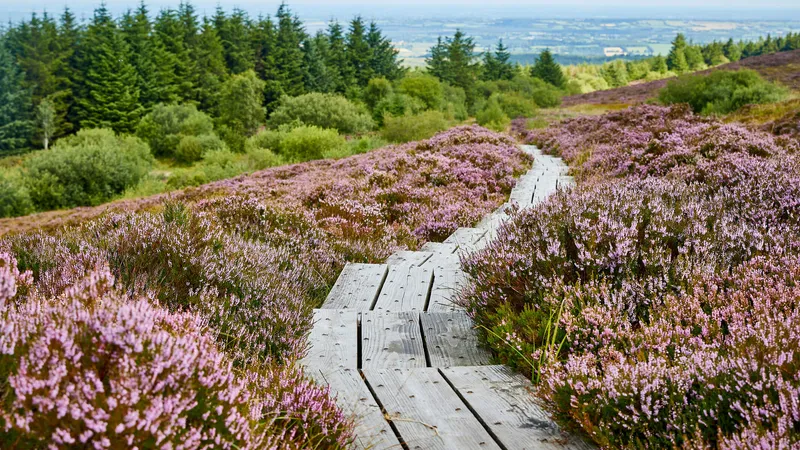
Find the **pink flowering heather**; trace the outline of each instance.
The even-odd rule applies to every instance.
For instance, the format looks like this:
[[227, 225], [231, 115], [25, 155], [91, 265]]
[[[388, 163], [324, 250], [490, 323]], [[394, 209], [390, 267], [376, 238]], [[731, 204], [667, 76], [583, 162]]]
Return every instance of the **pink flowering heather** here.
[[490, 247], [464, 261], [475, 282], [466, 298], [486, 338], [501, 359], [532, 374], [541, 384], [540, 393], [557, 414], [578, 424], [602, 446], [632, 448], [794, 448], [800, 445], [800, 282], [800, 163], [793, 143], [739, 126], [700, 118], [679, 107], [642, 106], [597, 117], [577, 118], [523, 137], [568, 160], [579, 178], [577, 188], [561, 192], [533, 209], [515, 212]]
[[318, 161], [277, 168], [161, 197], [120, 203], [111, 208], [75, 211], [65, 223], [50, 230], [12, 234], [0, 241], [0, 289], [3, 296], [1, 328], [15, 331], [3, 340], [0, 370], [0, 446], [65, 448], [73, 444], [99, 448], [335, 448], [347, 445], [352, 429], [327, 392], [305, 379], [294, 362], [303, 355], [314, 307], [318, 306], [347, 262], [379, 262], [398, 249], [415, 248], [425, 241], [442, 239], [459, 227], [471, 225], [504, 201], [518, 176], [531, 162], [510, 139], [478, 127], [461, 127], [440, 134], [428, 141], [391, 147], [336, 161]]

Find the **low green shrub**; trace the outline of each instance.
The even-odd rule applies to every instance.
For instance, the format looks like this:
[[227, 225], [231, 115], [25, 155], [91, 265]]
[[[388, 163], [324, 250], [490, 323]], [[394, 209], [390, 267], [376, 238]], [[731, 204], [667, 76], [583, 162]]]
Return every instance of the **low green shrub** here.
[[372, 111], [379, 102], [393, 93], [392, 83], [385, 78], [381, 77], [370, 79], [363, 92], [363, 100]]
[[384, 119], [384, 127], [381, 132], [381, 136], [388, 141], [398, 143], [408, 142], [430, 138], [436, 133], [450, 127], [451, 123], [441, 111], [430, 110], [422, 112], [418, 114], [410, 114], [399, 116], [386, 115]]
[[420, 73], [412, 73], [401, 79], [398, 83], [398, 92], [404, 94], [408, 95], [421, 101], [425, 104], [425, 109], [438, 109], [443, 103], [445, 94], [443, 86], [439, 79], [431, 75]]
[[51, 149], [35, 153], [23, 162], [24, 178], [32, 200], [37, 209], [44, 210], [98, 205], [120, 195], [128, 188], [137, 184], [151, 169], [153, 162], [153, 157], [148, 146], [138, 138], [130, 136], [117, 136], [109, 129], [83, 129], [75, 135], [60, 139]]
[[379, 125], [384, 125], [384, 116], [389, 115], [396, 117], [419, 114], [426, 109], [425, 103], [417, 98], [405, 94], [395, 93], [380, 100], [373, 110], [373, 116]]
[[167, 105], [159, 104], [153, 110], [142, 118], [136, 130], [136, 135], [147, 143], [155, 156], [170, 157], [174, 156], [177, 149], [183, 138], [189, 136], [214, 135], [214, 129], [212, 119], [207, 115], [197, 110], [195, 106], [190, 104], [184, 105]]
[[189, 135], [182, 138], [175, 150], [174, 156], [179, 162], [190, 163], [200, 160], [206, 152], [222, 150], [226, 149], [226, 145], [220, 138], [213, 134], [205, 134], [207, 135], [193, 136]]
[[509, 93], [497, 94], [494, 97], [505, 114], [512, 119], [522, 117], [531, 117], [535, 115], [537, 111], [537, 104], [530, 98], [524, 97], [522, 94], [514, 92], [507, 92]]
[[497, 131], [504, 131], [509, 126], [511, 121], [504, 111], [497, 98], [494, 96], [489, 100], [481, 111], [480, 110], [476, 116], [477, 123], [487, 128]]
[[278, 106], [269, 119], [269, 125], [273, 128], [294, 123], [328, 129], [333, 129], [344, 134], [356, 134], [365, 132], [374, 128], [374, 122], [366, 110], [361, 106], [355, 104], [340, 95], [319, 93], [310, 93], [295, 97], [283, 97]]
[[25, 215], [34, 211], [34, 206], [32, 202], [27, 188], [18, 170], [12, 169], [0, 169], [0, 217], [15, 217]]
[[303, 126], [290, 130], [281, 141], [279, 154], [288, 160], [294, 162], [305, 161], [324, 158], [325, 153], [335, 151], [345, 146], [345, 139], [334, 130], [330, 129], [325, 129], [314, 126]]
[[726, 114], [737, 110], [746, 104], [761, 104], [778, 102], [787, 96], [786, 89], [763, 79], [756, 71], [746, 69], [737, 71], [716, 71], [706, 75], [686, 75], [669, 82], [659, 93], [658, 98], [659, 102], [666, 105], [681, 103], [688, 103], [694, 111], [705, 115], [718, 114]]

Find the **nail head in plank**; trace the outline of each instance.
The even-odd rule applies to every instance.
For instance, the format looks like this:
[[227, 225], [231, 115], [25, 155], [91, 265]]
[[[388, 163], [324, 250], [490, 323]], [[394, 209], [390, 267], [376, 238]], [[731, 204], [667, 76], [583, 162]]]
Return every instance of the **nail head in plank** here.
[[361, 325], [361, 346], [362, 356], [361, 367], [366, 368], [407, 367], [426, 367], [426, 361], [420, 329], [418, 313], [409, 311], [393, 313], [387, 313], [376, 311], [362, 312]]
[[322, 306], [323, 309], [351, 309], [357, 311], [368, 311], [374, 304], [388, 270], [388, 266], [384, 264], [358, 264], [348, 263], [338, 278]]
[[358, 370], [354, 369], [339, 369], [323, 373], [318, 370], [307, 370], [306, 373], [319, 384], [330, 386], [331, 392], [336, 398], [336, 402], [346, 416], [354, 419], [355, 425], [355, 437], [354, 448], [359, 449], [399, 449], [401, 446], [394, 432], [387, 421], [380, 407], [375, 400]]
[[562, 433], [558, 426], [538, 404], [533, 392], [533, 386], [528, 379], [504, 366], [477, 366], [473, 367], [454, 367], [441, 369], [441, 372], [453, 387], [506, 449], [539, 450], [588, 449], [594, 448], [576, 435]]
[[404, 265], [389, 265], [389, 271], [374, 308], [375, 310], [396, 312], [401, 311], [423, 311], [425, 306], [433, 279], [433, 272], [432, 268]]
[[432, 367], [474, 366], [489, 364], [490, 360], [490, 355], [485, 349], [479, 346], [477, 336], [474, 329], [472, 320], [467, 316], [466, 312], [450, 312], [448, 313], [422, 313], [420, 317], [422, 329], [430, 361]]
[[339, 368], [357, 368], [358, 360], [357, 347], [358, 313], [353, 310], [341, 310], [319, 309], [314, 311], [314, 323], [308, 338], [308, 353], [300, 362], [304, 367], [319, 369], [324, 372]]
[[454, 269], [446, 270], [434, 269], [434, 280], [428, 307], [428, 312], [447, 312], [463, 310], [463, 307], [454, 303], [461, 291], [468, 282], [468, 278], [465, 272], [460, 269]]
[[486, 430], [443, 378], [436, 368], [422, 368], [420, 369], [365, 369], [363, 372], [367, 381], [403, 440], [410, 449], [446, 449], [450, 450], [483, 449], [500, 449]]

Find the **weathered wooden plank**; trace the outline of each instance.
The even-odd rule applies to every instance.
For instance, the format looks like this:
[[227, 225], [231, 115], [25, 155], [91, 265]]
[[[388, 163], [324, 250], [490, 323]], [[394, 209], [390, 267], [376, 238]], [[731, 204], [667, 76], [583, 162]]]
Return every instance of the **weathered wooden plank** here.
[[453, 302], [468, 281], [468, 277], [460, 268], [454, 269], [435, 269], [433, 285], [428, 305], [427, 311], [432, 312], [446, 312], [463, 310], [463, 307], [454, 303]]
[[348, 417], [354, 418], [355, 424], [355, 437], [354, 448], [359, 449], [400, 449], [401, 445], [386, 419], [380, 407], [375, 400], [357, 369], [339, 369], [323, 373], [318, 370], [306, 370], [307, 374], [320, 384], [330, 386], [331, 391], [336, 397], [336, 403]]
[[432, 268], [404, 265], [391, 265], [377, 301], [373, 309], [387, 312], [412, 311], [424, 311], [433, 278], [433, 272]]
[[427, 363], [425, 357], [418, 313], [409, 311], [393, 313], [372, 311], [362, 313], [361, 328], [361, 335], [362, 367], [366, 368], [405, 367], [426, 367]]
[[398, 251], [393, 254], [387, 259], [386, 264], [390, 266], [403, 265], [419, 266], [432, 256], [432, 252], [412, 251]]
[[458, 248], [458, 243], [447, 243], [427, 242], [421, 247], [421, 251], [433, 253], [433, 256], [440, 255], [444, 255], [451, 254], [455, 253]]
[[454, 243], [460, 246], [472, 244], [481, 238], [485, 234], [485, 230], [478, 228], [459, 228], [450, 236], [443, 242], [448, 243]]
[[473, 366], [489, 364], [491, 355], [483, 348], [479, 346], [477, 336], [473, 327], [473, 322], [465, 312], [450, 312], [448, 313], [424, 313], [420, 315], [422, 329], [431, 368], [432, 367]]
[[357, 311], [366, 311], [371, 309], [375, 302], [388, 270], [388, 266], [384, 264], [356, 264], [348, 263], [337, 280], [322, 306], [323, 309], [351, 309]]
[[308, 351], [306, 355], [300, 362], [303, 366], [312, 369], [319, 369], [323, 372], [340, 368], [357, 368], [358, 362], [357, 346], [358, 342], [358, 313], [353, 310], [318, 309], [314, 311], [314, 324], [308, 338]]
[[367, 381], [403, 440], [410, 449], [442, 449], [453, 450], [476, 449], [496, 449], [500, 448], [480, 423], [435, 368], [422, 368], [420, 369], [367, 369], [363, 371]]
[[593, 448], [579, 437], [562, 433], [557, 425], [537, 403], [532, 391], [534, 386], [523, 376], [515, 373], [505, 366], [479, 366], [475, 367], [454, 367], [441, 369], [442, 374], [506, 449], [532, 450], [547, 449], [588, 449]]

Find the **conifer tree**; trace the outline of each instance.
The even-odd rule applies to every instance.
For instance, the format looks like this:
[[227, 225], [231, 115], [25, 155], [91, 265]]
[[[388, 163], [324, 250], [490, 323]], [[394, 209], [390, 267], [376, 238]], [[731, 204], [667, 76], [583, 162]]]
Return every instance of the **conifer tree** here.
[[397, 59], [398, 52], [392, 45], [390, 40], [384, 37], [380, 29], [374, 21], [370, 23], [369, 30], [367, 34], [367, 42], [371, 52], [370, 63], [369, 65], [374, 77], [382, 77], [390, 80], [394, 80], [400, 78], [403, 72]]
[[77, 49], [81, 43], [82, 30], [78, 27], [75, 17], [69, 9], [65, 8], [60, 18], [58, 32], [58, 44], [60, 55], [59, 64], [56, 70], [59, 84], [57, 93], [49, 98], [55, 103], [57, 130], [54, 137], [58, 137], [70, 132], [76, 131], [78, 127], [76, 98], [79, 93], [82, 82], [82, 73], [78, 70], [79, 56]]
[[221, 7], [218, 7], [215, 17], [215, 23], [217, 26], [217, 32], [221, 40], [224, 50], [224, 55], [229, 72], [233, 74], [238, 74], [254, 68], [254, 64], [251, 44], [251, 40], [249, 34], [249, 19], [245, 11], [235, 8], [230, 17], [226, 17], [224, 12]]
[[275, 68], [274, 55], [276, 40], [276, 32], [275, 27], [270, 17], [259, 17], [255, 23], [251, 33], [255, 72], [262, 80], [275, 79], [276, 77], [274, 73]]
[[327, 53], [325, 57], [326, 64], [329, 73], [332, 80], [334, 91], [343, 94], [351, 83], [351, 72], [347, 58], [346, 51], [346, 47], [343, 28], [339, 22], [335, 21], [331, 21], [328, 26], [328, 39], [329, 43]]
[[489, 49], [484, 53], [483, 68], [483, 79], [491, 81], [500, 80], [510, 80], [514, 74], [514, 69], [509, 61], [511, 55], [500, 39], [493, 54]]
[[118, 132], [132, 132], [144, 110], [139, 103], [139, 93], [135, 68], [129, 61], [130, 50], [106, 7], [102, 4], [94, 13], [92, 21], [87, 30], [85, 46], [92, 51], [86, 51], [81, 62], [81, 67], [85, 75], [83, 90], [84, 96], [78, 100], [79, 109], [78, 114], [81, 128], [109, 127]]
[[183, 34], [184, 47], [188, 50], [190, 55], [192, 55], [199, 38], [200, 24], [194, 7], [189, 1], [181, 0], [177, 12]]
[[31, 114], [32, 102], [30, 89], [25, 86], [24, 78], [13, 56], [4, 46], [0, 44], [0, 154], [14, 153], [25, 148], [29, 143], [33, 127], [31, 121]]
[[165, 9], [160, 12], [153, 25], [153, 37], [154, 47], [160, 46], [172, 56], [174, 84], [181, 100], [190, 100], [193, 95], [192, 74], [194, 70], [194, 65], [189, 51], [184, 42], [186, 34], [181, 19], [176, 11], [171, 9]]
[[684, 50], [684, 54], [686, 59], [687, 64], [690, 70], [701, 70], [705, 68], [705, 60], [701, 51], [697, 46], [691, 45], [687, 45]]
[[195, 71], [193, 75], [195, 93], [194, 98], [199, 104], [199, 109], [208, 112], [215, 110], [221, 85], [227, 80], [228, 75], [223, 46], [214, 26], [210, 19], [204, 18], [195, 48], [193, 52], [193, 59], [201, 63], [195, 65]]
[[475, 45], [473, 39], [465, 34], [461, 30], [457, 30], [453, 37], [446, 39], [446, 54], [447, 66], [443, 79], [452, 85], [464, 89], [469, 98], [472, 89], [477, 78], [479, 66], [475, 59], [474, 49]]
[[330, 92], [332, 85], [332, 81], [328, 73], [327, 68], [318, 50], [317, 42], [326, 42], [315, 39], [308, 38], [303, 42], [304, 78], [305, 89], [310, 92], [321, 92], [325, 93]]
[[302, 95], [305, 91], [303, 82], [304, 78], [302, 43], [305, 39], [305, 33], [301, 22], [291, 14], [288, 7], [285, 3], [280, 6], [276, 15], [278, 23], [278, 27], [276, 36], [275, 55], [274, 61], [278, 75], [277, 81], [283, 93], [292, 96]]
[[563, 73], [560, 66], [555, 60], [549, 49], [545, 49], [539, 56], [531, 70], [531, 76], [542, 80], [556, 87], [561, 88], [565, 87], [566, 83], [566, 78]]
[[447, 71], [447, 47], [441, 36], [437, 38], [437, 42], [430, 50], [430, 56], [426, 60], [427, 72], [434, 76], [435, 76], [441, 80], [443, 80]]
[[671, 49], [667, 57], [667, 65], [670, 70], [680, 74], [686, 72], [690, 68], [686, 59], [685, 50], [687, 46], [684, 34], [679, 33], [673, 41]]
[[120, 30], [130, 50], [131, 56], [131, 63], [137, 72], [137, 84], [139, 91], [139, 100], [146, 112], [158, 103], [173, 103], [179, 100], [178, 84], [176, 79], [175, 66], [175, 57], [167, 51], [159, 38], [152, 36], [152, 27], [145, 4], [142, 2], [135, 13], [128, 12], [124, 14], [120, 24]]
[[373, 76], [373, 72], [371, 66], [372, 52], [367, 41], [366, 28], [364, 21], [359, 15], [351, 21], [348, 33], [346, 39], [346, 52], [348, 64], [352, 72], [354, 84], [359, 87], [364, 87]]
[[667, 66], [666, 60], [662, 55], [657, 55], [651, 59], [651, 71], [663, 74], [669, 70]]
[[741, 50], [739, 46], [734, 42], [732, 38], [727, 41], [727, 42], [723, 47], [723, 53], [728, 60], [732, 62], [738, 61], [741, 57]]

